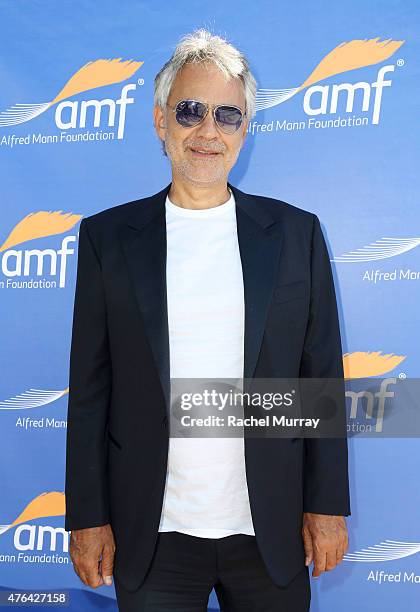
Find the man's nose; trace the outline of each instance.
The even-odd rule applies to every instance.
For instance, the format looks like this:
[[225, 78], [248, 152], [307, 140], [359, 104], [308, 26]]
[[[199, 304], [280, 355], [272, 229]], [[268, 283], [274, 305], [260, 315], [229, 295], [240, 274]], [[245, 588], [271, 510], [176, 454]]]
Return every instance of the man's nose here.
[[214, 118], [213, 113], [210, 108], [204, 120], [196, 127], [196, 134], [209, 138], [213, 138], [220, 135], [216, 124]]

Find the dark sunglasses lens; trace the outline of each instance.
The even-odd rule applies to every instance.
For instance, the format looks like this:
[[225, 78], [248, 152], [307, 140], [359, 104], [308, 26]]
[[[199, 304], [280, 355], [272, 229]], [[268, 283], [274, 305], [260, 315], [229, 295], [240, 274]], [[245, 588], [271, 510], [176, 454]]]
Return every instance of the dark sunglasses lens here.
[[206, 113], [206, 107], [203, 103], [191, 100], [184, 100], [179, 102], [176, 108], [176, 119], [179, 124], [185, 127], [192, 127], [197, 124], [201, 122]]
[[228, 133], [234, 133], [240, 126], [242, 122], [243, 116], [242, 112], [238, 109], [234, 107], [228, 106], [220, 106], [216, 108], [215, 115], [216, 120], [218, 124], [221, 129]]

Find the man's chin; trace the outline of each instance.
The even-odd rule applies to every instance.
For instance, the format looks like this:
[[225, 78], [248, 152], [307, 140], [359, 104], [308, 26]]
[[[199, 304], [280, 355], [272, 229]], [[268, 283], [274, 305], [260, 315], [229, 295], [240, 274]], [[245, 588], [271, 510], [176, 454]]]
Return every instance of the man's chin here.
[[198, 186], [208, 186], [227, 181], [227, 176], [223, 173], [208, 173], [188, 172], [184, 172], [180, 174], [184, 180], [189, 183]]
[[210, 186], [221, 183], [222, 182], [226, 182], [226, 177], [222, 176], [217, 176], [209, 178], [211, 177], [205, 179], [201, 178], [195, 178], [189, 177], [191, 178], [187, 179], [190, 184], [197, 186], [205, 187]]

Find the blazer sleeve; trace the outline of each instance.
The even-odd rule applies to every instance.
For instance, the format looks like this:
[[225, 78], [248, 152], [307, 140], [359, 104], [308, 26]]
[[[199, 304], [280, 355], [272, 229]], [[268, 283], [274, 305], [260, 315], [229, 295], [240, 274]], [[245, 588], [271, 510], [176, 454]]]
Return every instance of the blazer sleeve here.
[[335, 515], [351, 515], [348, 470], [348, 457], [344, 379], [340, 330], [335, 291], [329, 255], [318, 217], [314, 214], [311, 250], [311, 292], [310, 311], [301, 362], [300, 374], [301, 378], [325, 378], [338, 379], [338, 385], [342, 387], [342, 395], [339, 396], [338, 410], [342, 412], [337, 421], [341, 436], [334, 438], [305, 438], [304, 495], [304, 512]]
[[109, 522], [107, 479], [107, 443], [106, 438], [108, 414], [111, 386], [111, 365], [107, 327], [105, 298], [100, 261], [91, 240], [86, 219], [82, 219], [79, 232], [78, 258], [70, 356], [68, 411], [67, 422], [65, 495], [66, 501], [65, 527], [67, 531], [103, 525]]

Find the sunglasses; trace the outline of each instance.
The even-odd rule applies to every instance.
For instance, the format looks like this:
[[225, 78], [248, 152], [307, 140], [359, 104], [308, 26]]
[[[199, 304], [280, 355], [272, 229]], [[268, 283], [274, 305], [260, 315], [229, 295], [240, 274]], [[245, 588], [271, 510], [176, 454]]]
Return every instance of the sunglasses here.
[[[174, 108], [167, 104], [175, 114], [176, 121], [182, 126], [186, 128], [191, 128], [196, 126], [202, 122], [208, 114], [209, 108], [208, 104], [200, 101], [187, 99], [179, 101]], [[233, 134], [239, 129], [246, 114], [238, 106], [222, 104], [214, 106], [212, 111], [215, 123], [225, 134]]]

